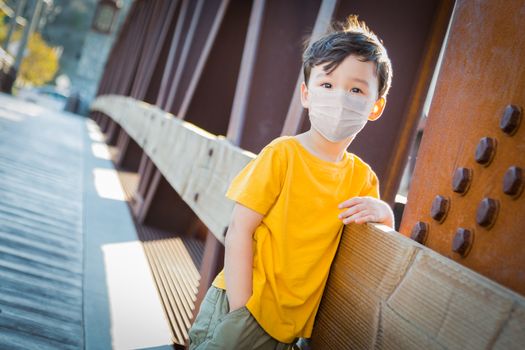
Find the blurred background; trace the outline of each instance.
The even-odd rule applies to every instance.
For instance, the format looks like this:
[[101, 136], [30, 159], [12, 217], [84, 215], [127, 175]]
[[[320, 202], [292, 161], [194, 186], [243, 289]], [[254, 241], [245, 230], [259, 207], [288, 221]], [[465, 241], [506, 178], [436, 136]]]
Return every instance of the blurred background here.
[[44, 0], [35, 2], [31, 0], [1, 0], [0, 5], [0, 41], [3, 52], [2, 57], [7, 53], [14, 59], [13, 67], [16, 71], [16, 78], [12, 76], [1, 79], [15, 79], [12, 86], [14, 95], [30, 101], [35, 101], [55, 109], [63, 109], [86, 115], [89, 103], [93, 100], [109, 52], [122, 21], [125, 17], [132, 0], [107, 1], [87, 0]]

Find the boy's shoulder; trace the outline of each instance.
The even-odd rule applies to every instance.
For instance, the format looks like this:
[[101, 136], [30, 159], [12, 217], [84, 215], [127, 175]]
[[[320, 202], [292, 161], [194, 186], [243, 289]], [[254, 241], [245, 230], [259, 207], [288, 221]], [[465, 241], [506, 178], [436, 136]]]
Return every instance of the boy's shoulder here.
[[294, 141], [294, 137], [292, 136], [281, 136], [274, 139], [269, 143], [268, 143], [266, 147], [280, 148], [289, 147]]
[[274, 139], [265, 146], [260, 152], [272, 150], [269, 152], [279, 154], [282, 158], [282, 156], [289, 155], [289, 151], [294, 149], [294, 136], [281, 136]]
[[[293, 136], [281, 136], [272, 140], [265, 148], [269, 147], [275, 150], [279, 153], [285, 155], [290, 153], [285, 151], [298, 151], [302, 148], [299, 145], [299, 141]], [[355, 170], [358, 169], [364, 172], [371, 172], [375, 174], [371, 166], [358, 156], [356, 154], [346, 151], [346, 155], [349, 160], [348, 165]]]
[[363, 169], [367, 171], [373, 172], [373, 171], [370, 165], [363, 160], [358, 156], [356, 154], [352, 153], [349, 152], [349, 154], [353, 159], [354, 167], [362, 168]]

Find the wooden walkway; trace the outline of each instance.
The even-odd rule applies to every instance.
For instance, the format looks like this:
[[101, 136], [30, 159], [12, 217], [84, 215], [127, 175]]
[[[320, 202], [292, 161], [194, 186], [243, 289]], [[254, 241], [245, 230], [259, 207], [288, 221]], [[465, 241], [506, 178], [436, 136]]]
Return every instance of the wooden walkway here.
[[82, 124], [79, 117], [50, 113], [31, 104], [24, 104], [2, 94], [0, 98], [0, 349], [83, 349], [82, 280], [83, 265], [82, 234]]
[[[0, 93], [0, 349], [119, 349], [123, 348], [160, 349], [180, 348], [186, 339], [199, 279], [198, 267], [202, 258], [203, 246], [202, 242], [141, 225], [132, 218], [128, 205], [138, 181], [137, 174], [114, 169], [111, 159], [96, 157], [92, 150], [93, 145], [103, 146], [103, 139], [93, 141], [93, 131], [86, 118], [68, 113], [57, 113]], [[125, 251], [134, 242], [144, 248], [142, 266], [146, 272], [151, 270], [151, 278], [129, 281], [121, 278], [127, 262], [111, 261], [111, 254]], [[97, 174], [114, 172], [123, 187], [123, 199], [106, 198], [100, 193], [96, 183]], [[127, 304], [127, 300], [143, 300], [144, 305], [159, 305], [155, 310], [143, 310]], [[147, 286], [152, 295], [131, 286]], [[122, 298], [118, 290], [128, 290], [127, 298]], [[130, 324], [138, 331], [130, 331]]]

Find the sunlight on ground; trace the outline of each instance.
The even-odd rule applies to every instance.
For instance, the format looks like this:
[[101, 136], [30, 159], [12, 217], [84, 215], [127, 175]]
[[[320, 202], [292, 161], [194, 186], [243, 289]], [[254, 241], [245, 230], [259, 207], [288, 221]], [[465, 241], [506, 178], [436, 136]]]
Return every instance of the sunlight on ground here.
[[16, 122], [20, 122], [26, 119], [25, 118], [23, 115], [16, 113], [0, 109], [0, 118], [1, 118]]
[[93, 171], [94, 179], [94, 183], [97, 193], [100, 197], [109, 199], [125, 201], [125, 195], [120, 183], [117, 172], [112, 169], [94, 168]]
[[111, 319], [111, 330], [113, 349], [136, 349], [171, 344], [171, 334], [154, 282], [141, 242], [137, 241], [127, 242], [102, 245], [106, 275]]
[[103, 134], [100, 130], [98, 126], [93, 120], [89, 119], [86, 122], [86, 127], [87, 127], [90, 139], [95, 142], [105, 142], [105, 138]]
[[105, 143], [92, 143], [91, 146], [92, 154], [96, 157], [101, 159], [110, 160], [111, 158], [108, 148]]
[[1, 94], [0, 97], [1, 101], [0, 104], [3, 109], [19, 114], [27, 115], [28, 116], [35, 117], [40, 115], [48, 110], [34, 103], [30, 102], [17, 98], [10, 95]]

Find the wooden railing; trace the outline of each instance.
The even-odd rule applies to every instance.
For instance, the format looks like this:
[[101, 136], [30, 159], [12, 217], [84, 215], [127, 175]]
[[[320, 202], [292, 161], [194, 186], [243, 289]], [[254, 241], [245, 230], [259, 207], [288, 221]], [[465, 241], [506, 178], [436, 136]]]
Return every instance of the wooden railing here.
[[[313, 349], [367, 349], [521, 349], [525, 343], [525, 298], [461, 265], [381, 225], [372, 224], [360, 225], [346, 225], [316, 319], [312, 341]], [[234, 205], [224, 195], [231, 180], [254, 155], [230, 144], [225, 138], [213, 135], [189, 123], [180, 120], [154, 106], [125, 96], [99, 96], [92, 106], [93, 110], [102, 112], [119, 124], [142, 148], [175, 190], [221, 243]]]
[[255, 155], [233, 145], [223, 137], [213, 135], [156, 107], [129, 97], [108, 95], [97, 98], [91, 108], [109, 116], [115, 121], [138, 143], [171, 185], [219, 241], [223, 242], [233, 205], [224, 195], [231, 180]]

